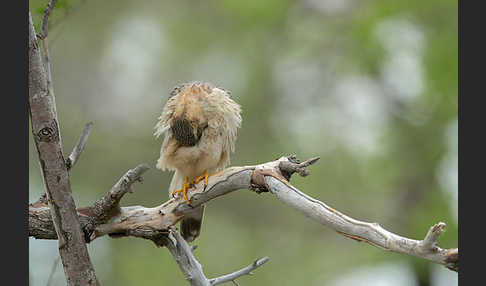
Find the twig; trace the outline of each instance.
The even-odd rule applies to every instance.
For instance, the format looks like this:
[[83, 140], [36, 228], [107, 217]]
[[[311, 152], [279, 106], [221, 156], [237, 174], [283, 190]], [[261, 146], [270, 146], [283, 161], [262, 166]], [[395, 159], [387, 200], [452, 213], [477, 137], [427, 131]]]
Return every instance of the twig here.
[[69, 16], [73, 15], [74, 13], [78, 11], [81, 6], [86, 3], [86, 0], [81, 0], [78, 4], [78, 5], [66, 11], [67, 12], [63, 14], [65, 15], [60, 19], [51, 24], [51, 30], [56, 28], [61, 23], [66, 20]]
[[[79, 4], [76, 6], [66, 11], [62, 18], [54, 22], [50, 25], [51, 29], [52, 30], [56, 28], [70, 16], [74, 14], [75, 14], [75, 12], [79, 11], [81, 6], [86, 3], [86, 0], [81, 0]], [[52, 47], [61, 34], [65, 26], [66, 25], [62, 25], [58, 31], [56, 32], [54, 36], [49, 42], [51, 46]]]
[[434, 251], [437, 246], [437, 242], [439, 237], [446, 225], [445, 223], [441, 222], [439, 222], [439, 223], [431, 227], [422, 242], [422, 246], [424, 249], [428, 249]]
[[68, 170], [70, 170], [76, 163], [80, 155], [84, 149], [86, 143], [89, 135], [91, 131], [93, 124], [94, 123], [90, 122], [85, 125], [85, 126], [81, 135], [77, 143], [66, 161], [66, 165]]
[[42, 48], [44, 56], [44, 65], [46, 70], [47, 80], [47, 86], [51, 93], [52, 94], [53, 94], [52, 81], [52, 76], [50, 64], [50, 58], [48, 46], [48, 42], [46, 38], [45, 37], [41, 39], [42, 44]]
[[251, 275], [253, 270], [267, 262], [269, 258], [265, 257], [259, 260], [255, 260], [251, 265], [233, 273], [208, 280], [202, 271], [202, 267], [193, 254], [193, 249], [182, 237], [174, 227], [170, 227], [169, 232], [167, 236], [162, 236], [160, 240], [155, 242], [159, 246], [166, 246], [174, 258], [183, 273], [186, 280], [193, 286], [208, 286], [220, 284], [225, 282], [232, 281], [237, 285], [236, 280], [239, 277], [245, 275]]
[[103, 213], [109, 212], [113, 207], [117, 206], [124, 195], [128, 192], [133, 192], [131, 186], [136, 182], [142, 182], [143, 180], [142, 175], [151, 168], [147, 165], [149, 164], [140, 164], [133, 169], [128, 170], [110, 190], [106, 196], [96, 202], [95, 205], [99, 205], [103, 211]]
[[36, 35], [41, 39], [42, 44], [42, 48], [44, 56], [44, 65], [46, 70], [47, 80], [47, 88], [52, 97], [54, 106], [55, 104], [55, 99], [52, 84], [52, 76], [50, 62], [50, 58], [47, 39], [48, 33], [48, 29], [49, 17], [56, 4], [58, 0], [50, 0], [45, 9], [42, 22], [42, 31], [40, 35]]
[[41, 39], [43, 39], [47, 38], [48, 32], [48, 27], [49, 17], [54, 7], [58, 0], [50, 0], [45, 9], [44, 12], [42, 23], [42, 34], [40, 35]]
[[231, 281], [236, 284], [236, 279], [241, 276], [246, 275], [251, 275], [253, 270], [257, 268], [265, 263], [269, 260], [269, 257], [263, 257], [265, 258], [255, 260], [253, 263], [246, 267], [242, 269], [226, 275], [211, 279], [208, 281], [212, 284], [210, 285], [215, 285]]
[[[120, 213], [120, 208], [119, 203], [123, 196], [128, 192], [132, 192], [132, 186], [134, 182], [143, 182], [142, 174], [151, 168], [146, 164], [141, 164], [136, 167], [126, 172], [104, 197], [95, 202], [90, 208], [84, 208], [81, 212], [85, 215], [91, 216], [93, 223], [98, 224], [103, 223]], [[93, 229], [89, 236], [88, 243], [101, 235], [100, 230]]]
[[288, 181], [290, 180], [290, 176], [294, 173], [297, 172], [300, 176], [304, 177], [309, 175], [310, 174], [308, 170], [306, 168], [311, 165], [317, 162], [320, 158], [321, 157], [315, 157], [305, 161], [305, 162], [300, 163], [300, 162], [294, 155], [288, 157], [288, 161], [284, 161], [280, 162], [279, 167], [280, 170], [282, 174], [286, 179]]

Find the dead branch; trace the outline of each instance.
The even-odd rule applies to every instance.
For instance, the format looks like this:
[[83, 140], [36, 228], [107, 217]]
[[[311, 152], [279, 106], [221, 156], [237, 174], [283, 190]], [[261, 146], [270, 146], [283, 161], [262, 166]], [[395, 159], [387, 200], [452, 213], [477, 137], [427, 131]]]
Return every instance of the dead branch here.
[[43, 39], [47, 37], [48, 33], [48, 27], [49, 17], [54, 7], [58, 0], [50, 0], [45, 9], [44, 8], [44, 13], [42, 23], [42, 31], [40, 35], [40, 38]]
[[[141, 164], [136, 167], [127, 171], [110, 190], [105, 196], [94, 202], [92, 206], [78, 208], [77, 210], [82, 228], [85, 234], [85, 242], [91, 241], [90, 236], [93, 235], [95, 226], [106, 223], [107, 219], [120, 213], [120, 208], [119, 203], [124, 194], [128, 192], [132, 192], [132, 185], [136, 182], [142, 182], [142, 174], [149, 169], [148, 164]], [[49, 212], [48, 206], [39, 201], [29, 205], [29, 235], [38, 239], [57, 239], [57, 235]]]
[[195, 248], [190, 246], [179, 233], [175, 227], [170, 227], [168, 232], [165, 234], [160, 236], [159, 240], [154, 240], [157, 246], [163, 246], [167, 247], [183, 273], [186, 280], [193, 286], [211, 286], [231, 281], [235, 283], [237, 278], [246, 275], [250, 275], [254, 273], [250, 272], [262, 265], [270, 259], [267, 257], [257, 260], [249, 266], [230, 274], [211, 279], [206, 278], [201, 265], [194, 256], [193, 252]]
[[197, 261], [193, 254], [192, 250], [188, 243], [184, 240], [177, 230], [171, 227], [167, 238], [163, 240], [165, 245], [168, 249], [177, 263], [179, 267], [183, 273], [186, 280], [193, 286], [210, 286], [209, 281], [203, 273], [201, 264]]
[[396, 235], [381, 228], [378, 224], [359, 221], [351, 218], [337, 211], [323, 203], [301, 192], [290, 184], [287, 179], [295, 172], [305, 176], [307, 174], [302, 169], [316, 162], [319, 158], [314, 158], [301, 163], [293, 156], [278, 159], [259, 165], [228, 168], [209, 178], [208, 185], [205, 190], [203, 182], [198, 183], [188, 191], [190, 205], [187, 205], [182, 197], [173, 198], [156, 207], [148, 208], [142, 206], [120, 207], [119, 212], [107, 219], [105, 223], [95, 225], [92, 232], [89, 236], [91, 240], [106, 234], [120, 236], [135, 236], [151, 240], [158, 244], [161, 235], [167, 235], [168, 230], [181, 219], [186, 211], [239, 189], [250, 189], [260, 193], [267, 192], [274, 194], [276, 198], [314, 220], [333, 229], [346, 237], [365, 242], [379, 248], [422, 258], [445, 266], [452, 270], [458, 271], [458, 249], [442, 249], [436, 246], [436, 240], [443, 226], [434, 228], [424, 241], [410, 239]]
[[70, 9], [66, 10], [64, 14], [61, 18], [54, 22], [50, 24], [50, 30], [56, 30], [56, 27], [60, 27], [56, 33], [53, 37], [51, 36], [49, 43], [51, 47], [55, 44], [57, 40], [63, 33], [63, 31], [66, 25], [60, 25], [62, 24], [70, 17], [80, 10], [80, 8], [88, 1], [84, 0], [81, 0], [78, 4]]
[[81, 135], [77, 143], [66, 161], [67, 169], [69, 170], [75, 165], [85, 146], [93, 125], [93, 124], [94, 123], [90, 122], [85, 125], [85, 126]]
[[265, 263], [269, 260], [269, 257], [265, 257], [261, 259], [256, 259], [253, 263], [248, 266], [244, 268], [229, 274], [214, 278], [209, 280], [209, 281], [212, 286], [231, 281], [236, 284], [236, 279], [244, 275], [253, 275], [252, 271]]
[[64, 21], [75, 13], [85, 4], [86, 0], [81, 0], [78, 4], [65, 12], [62, 18], [58, 20], [51, 24], [51, 30], [63, 23]]
[[289, 184], [271, 176], [264, 176], [265, 186], [280, 200], [289, 206], [297, 210], [306, 216], [320, 223], [333, 229], [340, 234], [358, 241], [365, 242], [381, 249], [400, 253], [425, 259], [435, 263], [442, 264], [451, 270], [458, 271], [458, 248], [444, 249], [437, 246], [437, 240], [446, 223], [441, 222], [431, 227], [424, 240], [415, 240], [400, 236], [383, 229], [379, 224], [360, 221], [349, 217], [328, 206], [322, 202], [311, 197], [303, 193]]

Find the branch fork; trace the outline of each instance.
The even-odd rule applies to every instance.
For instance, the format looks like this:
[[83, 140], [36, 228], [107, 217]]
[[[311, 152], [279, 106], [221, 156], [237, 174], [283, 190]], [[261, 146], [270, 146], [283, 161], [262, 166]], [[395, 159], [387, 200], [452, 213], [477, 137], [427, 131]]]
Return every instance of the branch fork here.
[[[150, 208], [141, 206], [119, 207], [119, 200], [130, 190], [133, 183], [141, 179], [141, 174], [147, 170], [148, 166], [141, 165], [127, 172], [104, 198], [98, 201], [95, 205], [87, 208], [99, 208], [96, 212], [85, 212], [85, 217], [90, 218], [93, 226], [89, 236], [89, 241], [107, 234], [112, 237], [127, 236], [133, 236], [151, 240], [158, 246], [163, 246], [160, 241], [183, 216], [194, 207], [205, 204], [214, 199], [240, 189], [252, 189], [258, 192], [268, 192], [288, 206], [293, 208], [310, 218], [346, 237], [369, 244], [378, 248], [418, 257], [443, 265], [452, 270], [458, 271], [458, 249], [443, 249], [437, 246], [437, 241], [445, 226], [445, 223], [439, 223], [430, 228], [424, 240], [414, 240], [397, 235], [382, 228], [379, 224], [360, 221], [347, 216], [318, 200], [307, 195], [291, 185], [289, 181], [292, 174], [297, 173], [302, 176], [310, 174], [306, 168], [318, 161], [318, 157], [301, 162], [293, 156], [289, 156], [261, 164], [252, 166], [230, 167], [210, 177], [205, 190], [203, 182], [199, 182], [188, 190], [190, 205], [186, 204], [182, 197], [172, 198], [158, 206]], [[41, 234], [45, 236], [49, 231], [44, 230]], [[117, 210], [106, 214], [108, 209]]]

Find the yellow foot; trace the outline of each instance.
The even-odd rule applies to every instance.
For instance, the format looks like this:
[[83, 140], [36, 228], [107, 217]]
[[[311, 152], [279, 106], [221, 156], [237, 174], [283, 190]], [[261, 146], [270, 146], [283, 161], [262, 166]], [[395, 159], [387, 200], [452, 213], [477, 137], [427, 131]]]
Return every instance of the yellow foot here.
[[188, 177], [185, 177], [185, 181], [183, 187], [181, 189], [173, 191], [172, 194], [174, 197], [177, 194], [182, 192], [183, 196], [184, 199], [187, 204], [190, 204], [190, 202], [187, 196], [187, 191], [190, 187], [191, 184], [188, 181]]
[[208, 183], [208, 178], [213, 175], [214, 175], [219, 172], [217, 171], [211, 174], [208, 173], [208, 170], [205, 170], [203, 174], [204, 175], [199, 176], [194, 182], [194, 184], [196, 184], [200, 182], [200, 181], [204, 179], [204, 190], [207, 187]]

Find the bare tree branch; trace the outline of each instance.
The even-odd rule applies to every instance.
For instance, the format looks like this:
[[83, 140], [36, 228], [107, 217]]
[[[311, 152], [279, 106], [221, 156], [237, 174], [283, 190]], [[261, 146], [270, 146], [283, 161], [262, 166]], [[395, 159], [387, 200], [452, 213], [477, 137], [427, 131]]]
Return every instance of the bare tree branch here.
[[55, 29], [57, 27], [62, 23], [68, 18], [79, 10], [86, 2], [86, 0], [81, 0], [78, 4], [65, 12], [62, 18], [56, 21], [51, 24], [51, 30]]
[[382, 228], [379, 224], [360, 221], [349, 217], [328, 206], [322, 202], [315, 199], [303, 193], [294, 187], [271, 176], [265, 176], [265, 183], [270, 191], [280, 200], [289, 206], [297, 210], [306, 216], [318, 222], [335, 230], [340, 234], [358, 241], [362, 241], [378, 248], [422, 258], [435, 263], [441, 264], [454, 271], [458, 271], [458, 249], [443, 249], [436, 246], [436, 242], [445, 224], [441, 222], [433, 226], [424, 240], [416, 240], [403, 237], [390, 232]]
[[62, 151], [62, 147], [56, 110], [52, 90], [48, 85], [48, 76], [42, 62], [36, 34], [33, 26], [31, 14], [29, 14], [29, 110], [32, 126], [32, 132], [40, 163], [48, 201], [51, 219], [59, 239], [59, 251], [62, 261], [68, 285], [99, 285], [89, 257], [84, 237], [71, 193], [70, 181]]
[[84, 149], [86, 143], [89, 135], [91, 131], [93, 124], [94, 123], [90, 122], [85, 125], [85, 126], [81, 135], [77, 143], [66, 161], [67, 169], [70, 170], [76, 163], [80, 155]]
[[128, 171], [119, 180], [111, 189], [106, 196], [96, 202], [95, 205], [99, 207], [99, 215], [103, 215], [111, 211], [115, 207], [119, 208], [119, 203], [122, 197], [128, 192], [133, 192], [132, 188], [132, 184], [136, 182], [143, 182], [142, 174], [151, 168], [146, 164], [141, 164], [136, 167]]
[[[119, 203], [124, 194], [132, 191], [132, 185], [136, 182], [142, 182], [142, 174], [146, 172], [149, 168], [147, 164], [141, 164], [136, 167], [127, 171], [110, 190], [105, 196], [93, 203], [93, 206], [83, 207], [77, 209], [81, 224], [86, 236], [86, 242], [91, 242], [90, 236], [93, 235], [95, 225], [99, 225], [105, 223], [108, 218], [118, 215], [120, 211]], [[47, 205], [37, 202], [29, 205], [29, 235], [38, 239], [58, 239]]]
[[48, 27], [49, 17], [54, 7], [58, 0], [50, 0], [45, 9], [44, 12], [42, 23], [42, 33], [40, 34], [40, 38], [42, 39], [44, 39], [47, 37], [48, 33]]
[[37, 35], [42, 41], [42, 47], [44, 55], [44, 63], [46, 71], [47, 77], [47, 86], [51, 93], [53, 97], [52, 79], [50, 63], [50, 58], [47, 39], [48, 33], [48, 29], [49, 17], [56, 4], [58, 0], [50, 0], [45, 9], [42, 22], [42, 28], [41, 34]]
[[171, 227], [168, 237], [165, 241], [165, 245], [171, 253], [184, 275], [185, 279], [193, 286], [210, 286], [209, 281], [203, 273], [201, 264], [197, 261], [192, 252], [191, 248], [188, 243], [184, 240], [177, 230], [172, 229]]
[[210, 279], [209, 281], [212, 286], [231, 281], [237, 284], [235, 280], [240, 277], [244, 275], [250, 275], [254, 273], [250, 272], [259, 267], [265, 263], [269, 260], [269, 257], [263, 257], [265, 258], [255, 260], [253, 263], [248, 266], [244, 268], [229, 274], [225, 275], [215, 278]]
[[247, 267], [233, 273], [208, 280], [202, 270], [201, 265], [194, 256], [193, 253], [194, 248], [188, 244], [174, 227], [170, 227], [169, 232], [165, 235], [160, 236], [159, 240], [154, 240], [157, 246], [163, 246], [167, 247], [183, 273], [186, 280], [193, 286], [210, 286], [232, 281], [235, 283], [237, 278], [244, 275], [251, 275], [253, 270], [268, 261], [268, 257], [258, 260]]
[[201, 181], [188, 191], [190, 205], [186, 204], [183, 198], [179, 197], [171, 199], [157, 207], [149, 208], [139, 206], [121, 207], [119, 213], [111, 217], [104, 224], [94, 225], [95, 234], [90, 235], [92, 239], [108, 234], [135, 236], [151, 240], [157, 244], [162, 234], [165, 233], [183, 217], [186, 212], [193, 208], [206, 203], [218, 197], [240, 189], [250, 189], [259, 193], [264, 192], [270, 192], [278, 199], [307, 216], [349, 238], [359, 241], [363, 241], [380, 248], [418, 257], [443, 265], [457, 272], [458, 264], [458, 249], [442, 249], [435, 246], [435, 241], [443, 227], [434, 228], [424, 241], [410, 239], [388, 232], [375, 223], [368, 223], [353, 219], [333, 209], [322, 202], [303, 193], [291, 185], [288, 180], [295, 171], [304, 176], [309, 173], [302, 169], [316, 162], [319, 158], [314, 158], [301, 163], [293, 155], [259, 165], [228, 168], [210, 177], [206, 189]]
[[52, 23], [51, 22], [50, 28], [51, 26], [51, 31], [56, 29], [54, 28], [59, 27], [54, 36], [50, 38], [49, 44], [53, 47], [57, 40], [63, 33], [63, 31], [66, 26], [67, 25], [60, 25], [64, 22], [71, 16], [76, 12], [79, 11], [81, 6], [87, 2], [86, 0], [81, 0], [77, 5], [68, 10], [64, 13], [63, 17]]

